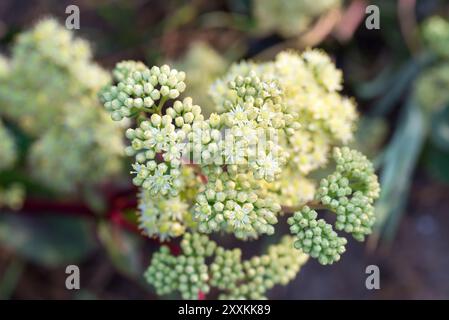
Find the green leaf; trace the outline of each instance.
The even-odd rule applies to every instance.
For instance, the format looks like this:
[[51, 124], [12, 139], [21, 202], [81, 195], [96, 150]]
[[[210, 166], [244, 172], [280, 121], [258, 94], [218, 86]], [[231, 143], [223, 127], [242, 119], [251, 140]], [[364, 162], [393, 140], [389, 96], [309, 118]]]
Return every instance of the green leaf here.
[[376, 204], [376, 213], [377, 219], [375, 229], [377, 236], [381, 235], [385, 240], [389, 241], [393, 238], [396, 228], [407, 202], [409, 190], [413, 173], [423, 146], [426, 135], [426, 122], [421, 110], [414, 100], [409, 100], [400, 116], [398, 126], [391, 141], [384, 152], [381, 159], [382, 168], [380, 175], [381, 192], [380, 197]]
[[4, 246], [13, 251], [24, 258], [36, 263], [48, 267], [54, 267], [58, 266], [78, 263], [90, 253], [96, 246], [96, 242], [92, 232], [92, 225], [90, 221], [80, 217], [49, 214], [31, 215], [12, 213], [0, 212], [0, 245]]
[[391, 80], [390, 89], [385, 93], [381, 97], [373, 108], [371, 113], [375, 116], [382, 116], [389, 112], [393, 106], [397, 103], [409, 85], [422, 69], [432, 63], [436, 58], [431, 54], [426, 52], [418, 56], [405, 63], [397, 73]]

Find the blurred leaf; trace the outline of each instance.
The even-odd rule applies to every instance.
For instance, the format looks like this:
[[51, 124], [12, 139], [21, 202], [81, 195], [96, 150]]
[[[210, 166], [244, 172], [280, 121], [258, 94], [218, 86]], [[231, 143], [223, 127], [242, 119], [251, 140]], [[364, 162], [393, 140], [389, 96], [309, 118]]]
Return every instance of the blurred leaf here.
[[143, 272], [140, 259], [140, 252], [142, 244], [142, 238], [107, 222], [101, 222], [98, 227], [98, 236], [105, 248], [112, 262], [117, 269], [124, 274], [133, 278], [140, 277]]
[[357, 97], [364, 99], [370, 99], [374, 98], [378, 96], [384, 92], [388, 91], [391, 85], [393, 76], [393, 69], [391, 65], [387, 65], [387, 66], [383, 68], [381, 72], [373, 79], [369, 81], [363, 82], [356, 82], [354, 85], [355, 92]]
[[424, 116], [414, 100], [410, 99], [407, 103], [400, 117], [398, 126], [390, 143], [387, 147], [383, 155], [382, 162], [382, 169], [380, 174], [381, 194], [379, 199], [376, 204], [376, 211], [377, 219], [375, 229], [376, 236], [382, 236], [383, 239], [389, 241], [393, 238], [395, 231], [408, 199], [408, 194], [413, 173], [421, 151], [426, 134], [426, 124]]
[[378, 101], [372, 110], [372, 114], [378, 116], [382, 116], [389, 112], [392, 107], [396, 104], [403, 94], [404, 91], [408, 88], [410, 83], [418, 74], [422, 68], [428, 65], [433, 62], [435, 58], [432, 54], [428, 53], [423, 53], [423, 54], [406, 62], [397, 73], [395, 77], [393, 77], [389, 80], [389, 84], [390, 90], [386, 91]]
[[88, 255], [96, 247], [96, 242], [91, 231], [92, 227], [88, 220], [79, 217], [48, 214], [35, 216], [13, 213], [6, 213], [2, 212], [0, 215], [0, 244], [14, 251], [19, 255], [33, 262], [49, 267], [72, 264], [76, 264]]
[[370, 159], [373, 159], [380, 149], [385, 140], [387, 132], [387, 124], [386, 120], [380, 117], [362, 117], [359, 124], [358, 123], [358, 128], [355, 134], [355, 138], [350, 146], [360, 151], [364, 154]]

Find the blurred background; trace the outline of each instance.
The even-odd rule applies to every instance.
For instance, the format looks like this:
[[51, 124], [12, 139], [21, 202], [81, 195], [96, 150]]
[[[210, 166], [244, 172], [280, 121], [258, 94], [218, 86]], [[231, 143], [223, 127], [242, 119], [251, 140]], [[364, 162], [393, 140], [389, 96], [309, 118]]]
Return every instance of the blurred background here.
[[[284, 49], [301, 50], [308, 47], [318, 47], [327, 51], [344, 74], [344, 93], [357, 99], [360, 120], [354, 144], [374, 161], [381, 181], [382, 193], [376, 209], [378, 223], [374, 234], [365, 244], [351, 241], [341, 261], [329, 267], [311, 261], [304, 266], [296, 280], [284, 287], [277, 286], [268, 294], [271, 299], [449, 299], [449, 1], [427, 0], [370, 1], [364, 0], [191, 0], [136, 0], [124, 1], [102, 0], [53, 1], [37, 0], [1, 0], [0, 5], [0, 237], [0, 299], [158, 299], [142, 275], [159, 243], [139, 235], [135, 222], [136, 190], [132, 187], [127, 159], [122, 154], [122, 128], [113, 125], [103, 114], [87, 112], [82, 108], [71, 108], [75, 103], [88, 106], [96, 105], [96, 81], [101, 82], [116, 63], [124, 59], [140, 60], [149, 65], [171, 63], [188, 74], [188, 93], [201, 105], [207, 105], [209, 98], [204, 93], [213, 81], [225, 73], [229, 65], [242, 59], [271, 60]], [[58, 52], [59, 65], [50, 69], [46, 60], [33, 52], [51, 47], [52, 39], [45, 40], [45, 30], [30, 31], [37, 22], [52, 17], [64, 25], [67, 6], [74, 4], [80, 8], [80, 28], [73, 33], [91, 44], [91, 54], [83, 41], [76, 44], [74, 53]], [[79, 265], [81, 272], [81, 290], [70, 291], [65, 288], [65, 267], [70, 264]], [[380, 266], [381, 290], [365, 289], [365, 267], [372, 264]], [[241, 245], [247, 256], [261, 252], [266, 244], [264, 239]], [[365, 22], [375, 8], [379, 9], [379, 28], [368, 29]], [[65, 64], [71, 69], [70, 78], [57, 67]], [[22, 67], [10, 70], [9, 60]]]

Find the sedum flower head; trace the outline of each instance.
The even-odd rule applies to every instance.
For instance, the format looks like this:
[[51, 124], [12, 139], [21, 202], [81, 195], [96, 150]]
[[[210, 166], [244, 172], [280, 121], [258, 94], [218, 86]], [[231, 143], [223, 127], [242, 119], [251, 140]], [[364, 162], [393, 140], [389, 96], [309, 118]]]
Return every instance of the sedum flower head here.
[[441, 17], [437, 16], [433, 16], [425, 21], [423, 24], [422, 32], [425, 40], [431, 49], [437, 54], [445, 58], [449, 57], [449, 47], [448, 43], [449, 39], [449, 22], [445, 19]]
[[[109, 80], [108, 74], [92, 61], [92, 53], [87, 41], [74, 37], [74, 34], [62, 26], [55, 19], [44, 19], [36, 24], [33, 29], [20, 33], [12, 48], [12, 56], [9, 60], [9, 70], [7, 76], [0, 77], [0, 101], [2, 105], [1, 114], [18, 123], [22, 129], [31, 135], [38, 136], [44, 132], [55, 123], [60, 122], [66, 112], [70, 112], [68, 104], [88, 96], [94, 98], [97, 90], [106, 84]], [[96, 101], [92, 99], [93, 107], [98, 108]]]
[[32, 144], [26, 158], [32, 176], [52, 188], [62, 191], [74, 191], [82, 184], [96, 183], [103, 179], [116, 173], [122, 168], [120, 163], [123, 152], [122, 129], [107, 119], [107, 114], [96, 99], [96, 92], [109, 81], [109, 74], [93, 62], [89, 43], [77, 37], [54, 19], [44, 19], [36, 24], [32, 29], [19, 34], [12, 48], [12, 54], [8, 61], [7, 71], [0, 71], [0, 115], [18, 127], [20, 131], [30, 138]]
[[415, 94], [420, 106], [429, 111], [438, 111], [445, 107], [449, 99], [449, 93], [446, 89], [449, 85], [449, 63], [443, 61], [435, 66], [427, 69], [420, 74], [416, 82], [416, 87]]
[[[208, 293], [212, 285], [222, 291], [220, 298], [245, 299], [265, 299], [267, 290], [278, 284], [285, 285], [294, 278], [310, 255], [325, 265], [339, 260], [347, 241], [306, 205], [318, 203], [337, 214], [336, 229], [351, 233], [358, 241], [370, 233], [374, 219], [372, 206], [379, 193], [379, 185], [371, 163], [360, 153], [345, 147], [333, 149], [336, 170], [321, 181], [318, 189], [309, 174], [327, 163], [334, 145], [346, 144], [351, 140], [357, 115], [353, 101], [341, 95], [342, 75], [326, 54], [318, 50], [308, 50], [303, 53], [285, 52], [278, 55], [275, 61], [260, 64], [244, 62], [231, 66], [230, 71], [211, 86], [210, 91], [217, 112], [205, 118], [200, 107], [191, 98], [177, 99], [184, 88], [184, 73], [176, 71], [167, 66], [147, 68], [141, 63], [126, 61], [118, 65], [114, 73], [115, 83], [102, 89], [101, 100], [114, 119], [135, 118], [135, 126], [125, 131], [131, 145], [126, 150], [127, 155], [135, 157], [133, 182], [141, 188], [139, 219], [143, 231], [149, 236], [158, 236], [163, 240], [183, 235], [180, 255], [173, 256], [165, 246], [155, 254], [145, 276], [160, 295], [178, 291], [184, 299], [196, 299], [200, 293]], [[204, 235], [216, 232], [231, 233], [243, 240], [274, 234], [274, 226], [282, 209], [288, 212], [299, 207], [298, 211], [288, 219], [292, 236], [286, 236], [278, 244], [270, 246], [266, 254], [243, 261], [241, 251], [218, 247]], [[181, 84], [181, 88], [170, 97], [170, 90]]]
[[299, 170], [304, 176], [323, 166], [327, 163], [332, 145], [341, 143], [345, 144], [352, 140], [357, 118], [354, 101], [339, 94], [342, 87], [342, 75], [325, 53], [319, 50], [313, 49], [305, 51], [301, 54], [293, 52], [280, 52], [274, 62], [257, 64], [250, 62], [244, 62], [233, 65], [227, 75], [215, 82], [211, 88], [211, 92], [214, 102], [220, 107], [236, 96], [228, 89], [226, 84], [238, 75], [244, 76], [255, 73], [264, 83], [274, 80], [282, 95], [283, 111], [287, 116], [284, 138], [281, 134], [279, 141], [284, 150], [289, 150], [289, 157], [286, 161], [293, 170]]

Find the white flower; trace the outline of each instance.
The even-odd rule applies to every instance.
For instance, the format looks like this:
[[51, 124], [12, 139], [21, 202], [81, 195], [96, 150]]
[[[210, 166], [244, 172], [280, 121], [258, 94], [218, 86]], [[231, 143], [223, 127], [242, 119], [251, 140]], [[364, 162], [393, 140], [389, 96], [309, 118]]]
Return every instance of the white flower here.
[[276, 157], [273, 156], [271, 152], [267, 155], [259, 155], [255, 162], [256, 170], [257, 175], [267, 180], [268, 181], [272, 181], [277, 174], [280, 173], [280, 164]]
[[230, 215], [230, 223], [234, 228], [239, 229], [243, 229], [249, 226], [250, 221], [249, 214], [252, 210], [253, 209], [249, 206], [245, 206], [245, 204], [243, 207], [237, 204], [235, 204], [232, 212]]
[[173, 176], [169, 174], [165, 174], [160, 170], [156, 170], [153, 175], [149, 176], [146, 180], [144, 185], [145, 187], [147, 183], [148, 184], [148, 188], [146, 189], [150, 190], [153, 194], [160, 194], [165, 195], [169, 193], [173, 188], [172, 189]]

